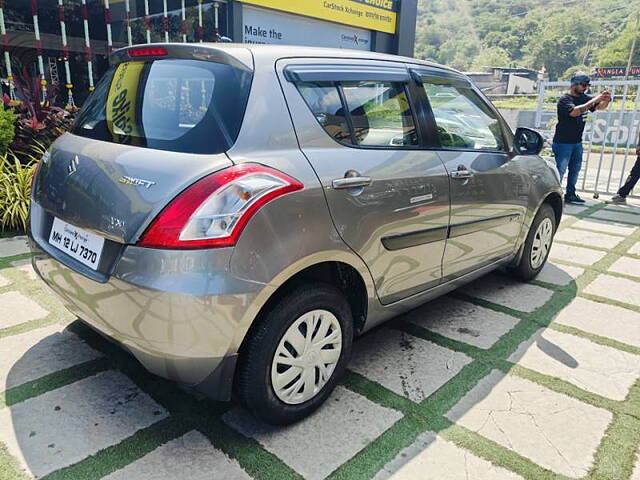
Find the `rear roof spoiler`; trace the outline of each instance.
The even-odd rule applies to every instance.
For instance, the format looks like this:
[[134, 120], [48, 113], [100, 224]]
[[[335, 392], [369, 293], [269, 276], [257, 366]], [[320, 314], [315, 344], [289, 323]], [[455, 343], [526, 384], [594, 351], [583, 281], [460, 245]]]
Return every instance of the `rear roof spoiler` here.
[[[111, 65], [133, 60], [149, 60], [159, 58], [199, 60], [227, 64], [239, 69], [251, 72], [254, 70], [253, 57], [249, 49], [243, 47], [227, 48], [220, 48], [212, 45], [202, 44], [183, 44], [161, 43], [155, 43], [129, 46], [115, 51], [109, 57]], [[152, 49], [155, 47], [160, 47], [168, 53], [160, 58], [152, 55], [147, 57], [143, 56], [130, 57], [128, 51], [132, 49], [140, 49], [145, 48]]]

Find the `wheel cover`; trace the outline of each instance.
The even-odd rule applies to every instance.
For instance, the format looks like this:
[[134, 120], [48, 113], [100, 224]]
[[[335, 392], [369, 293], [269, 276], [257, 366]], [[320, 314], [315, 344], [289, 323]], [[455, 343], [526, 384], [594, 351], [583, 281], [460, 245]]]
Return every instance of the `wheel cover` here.
[[530, 257], [530, 263], [532, 268], [535, 269], [539, 268], [545, 261], [552, 242], [553, 234], [553, 224], [550, 218], [544, 218], [536, 230], [533, 240]]
[[274, 392], [278, 399], [287, 404], [301, 404], [316, 396], [332, 376], [341, 354], [342, 348], [342, 334], [340, 324], [335, 315], [328, 311], [319, 309], [307, 312], [294, 321], [284, 334], [276, 350], [272, 361], [271, 372], [271, 380]]

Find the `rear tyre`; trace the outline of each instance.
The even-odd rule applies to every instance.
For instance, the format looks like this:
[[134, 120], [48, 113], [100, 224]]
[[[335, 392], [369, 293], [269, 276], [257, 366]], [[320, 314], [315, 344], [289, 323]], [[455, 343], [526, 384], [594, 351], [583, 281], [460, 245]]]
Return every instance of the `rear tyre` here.
[[250, 335], [241, 354], [238, 376], [238, 395], [244, 406], [262, 420], [272, 424], [287, 424], [295, 422], [309, 415], [323, 403], [335, 387], [347, 364], [350, 356], [353, 333], [353, 323], [351, 310], [342, 292], [330, 285], [316, 284], [300, 287], [287, 294], [270, 309]]
[[552, 208], [549, 204], [543, 204], [537, 213], [533, 221], [524, 244], [522, 256], [518, 265], [512, 269], [514, 275], [524, 281], [528, 281], [533, 279], [537, 276], [544, 266], [547, 260], [552, 244], [556, 229], [556, 219], [555, 214]]

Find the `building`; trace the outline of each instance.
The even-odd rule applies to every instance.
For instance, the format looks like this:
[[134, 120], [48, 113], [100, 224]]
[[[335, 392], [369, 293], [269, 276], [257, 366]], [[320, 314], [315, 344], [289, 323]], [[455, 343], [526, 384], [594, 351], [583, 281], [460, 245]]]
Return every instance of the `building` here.
[[536, 92], [538, 83], [541, 79], [542, 73], [532, 69], [512, 67], [492, 67], [486, 72], [465, 72], [466, 75], [482, 90], [486, 93], [497, 94], [530, 94]]
[[131, 44], [155, 42], [207, 42], [224, 41], [308, 45], [358, 49], [413, 56], [417, 0], [105, 0], [0, 0], [0, 33], [4, 56], [0, 63], [0, 74], [6, 91], [22, 78], [40, 79], [48, 98], [57, 97], [57, 101], [81, 103], [108, 66], [108, 54], [111, 50]]

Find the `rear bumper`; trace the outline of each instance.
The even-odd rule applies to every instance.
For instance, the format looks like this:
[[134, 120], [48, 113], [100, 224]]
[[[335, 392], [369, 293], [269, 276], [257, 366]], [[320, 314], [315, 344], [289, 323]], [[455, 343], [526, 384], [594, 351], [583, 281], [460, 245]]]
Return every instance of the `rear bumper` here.
[[125, 347], [152, 373], [194, 387], [210, 397], [221, 400], [229, 400], [237, 354], [238, 339], [248, 327], [246, 319], [248, 311], [265, 285], [238, 279], [229, 273], [229, 261], [232, 249], [178, 251], [150, 249], [128, 246], [123, 249], [106, 281], [89, 277], [73, 268], [72, 262], [67, 262], [63, 252], [49, 252], [52, 247], [39, 235], [29, 232], [34, 268], [41, 278], [58, 296], [68, 310], [95, 329]]

